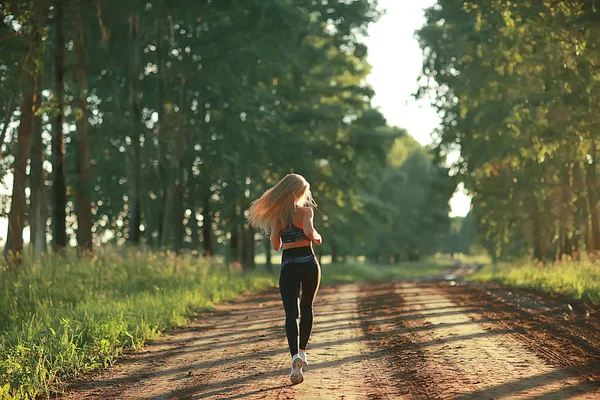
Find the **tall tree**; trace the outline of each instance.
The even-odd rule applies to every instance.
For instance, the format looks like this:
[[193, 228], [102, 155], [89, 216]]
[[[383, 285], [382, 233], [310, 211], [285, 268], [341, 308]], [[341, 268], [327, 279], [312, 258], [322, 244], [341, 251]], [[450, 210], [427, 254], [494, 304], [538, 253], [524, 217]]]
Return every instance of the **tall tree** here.
[[21, 262], [23, 247], [23, 231], [25, 224], [25, 206], [26, 202], [25, 195], [25, 189], [27, 181], [26, 173], [26, 169], [30, 148], [31, 140], [32, 122], [37, 93], [36, 87], [32, 84], [28, 93], [25, 94], [21, 110], [21, 119], [18, 133], [17, 154], [16, 152], [13, 173], [13, 187], [9, 217], [7, 240], [4, 252], [5, 258], [11, 263], [17, 264]]
[[92, 247], [92, 218], [89, 195], [90, 164], [88, 122], [86, 72], [86, 62], [82, 14], [81, 9], [81, 0], [77, 0], [74, 5], [75, 11], [74, 15], [75, 23], [75, 45], [76, 61], [75, 76], [76, 92], [74, 98], [74, 108], [76, 113], [77, 129], [76, 140], [77, 144], [76, 165], [77, 171], [76, 206], [77, 220], [78, 224], [77, 235], [79, 248], [86, 251], [91, 251]]
[[52, 229], [53, 245], [56, 251], [67, 247], [66, 221], [66, 209], [67, 205], [65, 169], [65, 141], [63, 128], [64, 122], [65, 80], [65, 49], [64, 16], [64, 0], [56, 0], [54, 6], [55, 12], [54, 16], [55, 34], [55, 100], [56, 108], [54, 112], [54, 128], [52, 134], [52, 195], [53, 199], [52, 218]]
[[140, 16], [138, 11], [133, 11], [129, 18], [130, 29], [129, 44], [130, 57], [129, 64], [130, 69], [129, 74], [130, 120], [130, 130], [131, 152], [128, 165], [129, 173], [129, 239], [132, 244], [136, 245], [140, 244], [141, 206], [141, 149], [140, 141], [142, 125], [141, 116], [139, 85], [140, 63], [140, 44], [139, 40], [140, 28]]
[[[30, 187], [31, 191], [30, 198], [30, 221], [31, 232], [30, 236], [33, 247], [34, 258], [40, 260], [42, 253], [47, 251], [46, 232], [46, 226], [48, 215], [48, 207], [45, 183], [46, 177], [46, 173], [43, 167], [44, 157], [44, 145], [42, 135], [43, 130], [42, 121], [42, 117], [39, 113], [41, 102], [41, 96], [37, 95], [34, 107], [36, 111], [33, 118], [32, 129], [32, 138], [30, 156]], [[42, 75], [40, 72], [37, 77], [38, 81], [38, 87], [42, 87], [41, 83]]]

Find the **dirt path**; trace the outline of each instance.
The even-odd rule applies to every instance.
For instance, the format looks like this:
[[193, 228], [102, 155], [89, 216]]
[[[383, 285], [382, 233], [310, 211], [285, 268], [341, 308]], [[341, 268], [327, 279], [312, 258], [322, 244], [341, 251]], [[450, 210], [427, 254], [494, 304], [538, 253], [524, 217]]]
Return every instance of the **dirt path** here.
[[260, 297], [247, 298], [243, 301], [218, 306], [214, 313], [202, 317], [195, 323], [146, 348], [143, 352], [134, 355], [80, 387], [65, 399], [99, 398], [138, 399], [340, 399], [391, 398], [387, 388], [393, 387], [381, 374], [361, 330], [357, 314], [357, 286], [338, 287], [321, 289], [312, 342], [309, 349], [309, 365], [305, 370], [305, 384], [294, 386], [289, 385], [290, 358], [282, 327], [284, 314], [277, 291], [272, 291]]
[[[305, 383], [291, 387], [288, 378], [290, 361], [283, 330], [283, 310], [276, 290], [218, 306], [214, 312], [204, 314], [195, 322], [136, 353], [128, 356], [112, 368], [98, 374], [71, 391], [64, 399], [396, 399], [429, 398], [452, 399], [530, 398], [600, 398], [599, 386], [594, 383], [596, 368], [587, 364], [595, 361], [594, 342], [580, 352], [561, 354], [559, 332], [524, 334], [492, 313], [500, 307], [493, 304], [484, 305], [468, 289], [454, 290], [442, 284], [385, 283], [381, 284], [336, 286], [321, 289], [315, 309], [315, 327], [309, 350], [309, 365], [305, 370]], [[534, 345], [541, 337], [547, 344]], [[581, 347], [574, 339], [567, 342]]]

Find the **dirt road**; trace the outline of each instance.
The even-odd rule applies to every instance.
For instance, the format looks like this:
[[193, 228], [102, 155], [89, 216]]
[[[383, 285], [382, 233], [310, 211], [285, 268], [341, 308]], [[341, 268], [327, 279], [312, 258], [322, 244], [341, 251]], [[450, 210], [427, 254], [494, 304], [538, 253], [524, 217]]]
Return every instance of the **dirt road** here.
[[315, 308], [315, 328], [309, 348], [309, 365], [305, 370], [305, 383], [291, 387], [288, 379], [290, 358], [287, 352], [283, 327], [283, 310], [276, 290], [218, 306], [213, 312], [203, 314], [195, 322], [148, 346], [143, 351], [129, 355], [112, 368], [90, 377], [67, 394], [64, 399], [408, 399], [416, 398], [463, 399], [519, 398], [556, 399], [571, 398], [600, 399], [600, 327], [592, 309], [573, 309], [566, 315], [559, 301], [529, 297], [497, 289], [451, 286], [446, 283], [399, 283], [344, 285], [321, 288]]

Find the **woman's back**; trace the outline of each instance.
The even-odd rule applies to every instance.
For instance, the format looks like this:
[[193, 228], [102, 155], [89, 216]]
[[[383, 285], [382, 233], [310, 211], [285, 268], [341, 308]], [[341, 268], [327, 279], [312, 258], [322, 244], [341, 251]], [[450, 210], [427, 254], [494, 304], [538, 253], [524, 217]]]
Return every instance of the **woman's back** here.
[[311, 241], [306, 235], [303, 229], [304, 222], [303, 221], [305, 212], [304, 208], [298, 208], [293, 212], [291, 224], [283, 228], [279, 232], [283, 244], [284, 243], [292, 243], [304, 241]]

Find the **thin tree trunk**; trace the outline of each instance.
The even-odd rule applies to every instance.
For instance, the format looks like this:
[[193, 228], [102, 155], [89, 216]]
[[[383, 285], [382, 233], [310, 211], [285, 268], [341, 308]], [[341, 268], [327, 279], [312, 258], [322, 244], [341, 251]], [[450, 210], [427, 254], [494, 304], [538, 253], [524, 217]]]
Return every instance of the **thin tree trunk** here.
[[76, 122], [77, 126], [77, 136], [78, 150], [76, 157], [77, 174], [76, 209], [78, 224], [78, 229], [77, 234], [79, 249], [83, 251], [92, 251], [92, 218], [88, 187], [89, 181], [89, 168], [90, 170], [88, 127], [87, 119], [86, 80], [85, 55], [83, 31], [83, 23], [81, 13], [81, 0], [79, 0], [75, 7], [75, 16], [76, 34], [75, 47], [77, 59], [77, 66], [75, 70], [75, 79], [77, 90], [77, 94], [75, 97], [75, 106], [80, 112]]
[[160, 247], [164, 248], [168, 247], [171, 241], [172, 235], [172, 224], [169, 222], [173, 219], [173, 215], [174, 205], [173, 207], [175, 193], [174, 192], [174, 186], [167, 193], [164, 209], [162, 225], [162, 229], [160, 241]]
[[[46, 177], [43, 167], [44, 156], [43, 154], [42, 125], [41, 116], [37, 115], [33, 116], [32, 133], [32, 138], [30, 156], [30, 186], [31, 190], [30, 201], [31, 239], [35, 259], [40, 260], [42, 253], [46, 253], [46, 235], [47, 205], [46, 190], [44, 182]], [[36, 98], [35, 110], [39, 109], [40, 99], [39, 94]], [[39, 74], [37, 80], [41, 83], [41, 74]], [[41, 87], [40, 83], [37, 87]]]
[[543, 225], [541, 212], [537, 203], [537, 200], [534, 195], [532, 199], [533, 211], [533, 238], [534, 244], [533, 248], [534, 252], [534, 258], [539, 261], [543, 263], [545, 259], [546, 254], [545, 249], [543, 242]]
[[256, 252], [255, 241], [254, 237], [256, 232], [252, 226], [244, 226], [244, 240], [243, 259], [242, 263], [245, 269], [253, 269], [256, 267], [255, 256]]
[[4, 251], [4, 257], [11, 264], [19, 264], [22, 258], [23, 244], [23, 240], [22, 236], [25, 223], [25, 208], [26, 200], [25, 195], [26, 181], [26, 170], [28, 157], [30, 150], [31, 138], [32, 120], [37, 94], [37, 88], [34, 88], [25, 95], [21, 111], [22, 112], [20, 124], [18, 132], [17, 151], [14, 162], [13, 179], [13, 187], [6, 245]]
[[264, 248], [266, 260], [266, 269], [270, 272], [274, 272], [273, 267], [271, 253], [271, 243], [268, 237], [266, 237], [264, 241]]
[[212, 225], [212, 217], [211, 206], [210, 202], [211, 196], [210, 192], [204, 196], [204, 201], [202, 209], [203, 220], [202, 223], [202, 239], [204, 250], [204, 255], [208, 257], [212, 256], [214, 252], [213, 250]]
[[172, 219], [174, 239], [174, 250], [178, 252], [182, 249], [183, 243], [183, 221], [184, 217], [183, 196], [183, 186], [182, 181], [178, 180], [173, 189], [174, 194], [173, 205], [173, 217]]
[[572, 238], [573, 226], [572, 201], [573, 197], [572, 193], [573, 179], [573, 171], [570, 166], [563, 174], [563, 179], [561, 195], [562, 211], [560, 217], [560, 258], [563, 259], [563, 255], [571, 257], [573, 253], [573, 242]]
[[5, 138], [11, 119], [16, 107], [14, 100], [14, 94], [12, 94], [9, 99], [8, 105], [6, 110], [6, 114], [4, 119], [4, 123], [2, 129], [0, 132], [0, 161], [3, 156], [2, 149], [2, 145], [4, 142]]
[[130, 96], [131, 118], [130, 128], [131, 146], [131, 159], [130, 174], [129, 197], [129, 241], [135, 245], [139, 245], [140, 241], [141, 207], [140, 197], [141, 189], [140, 152], [141, 112], [139, 104], [139, 79], [140, 65], [139, 42], [139, 30], [140, 22], [138, 13], [132, 13], [130, 17], [130, 73], [129, 78]]
[[164, 72], [165, 66], [163, 49], [164, 43], [160, 22], [156, 21], [156, 29], [158, 37], [157, 56], [158, 73], [157, 74], [157, 108], [158, 120], [155, 129], [155, 134], [157, 142], [158, 161], [157, 172], [161, 190], [159, 200], [163, 207], [158, 212], [159, 228], [159, 237], [162, 237], [162, 232], [164, 228], [163, 224], [168, 190], [167, 175], [167, 167], [168, 161], [166, 157], [164, 146], [166, 142], [164, 137], [165, 133], [164, 129], [164, 120], [165, 116], [164, 109]]
[[591, 217], [591, 243], [593, 247], [593, 251], [600, 251], [600, 204], [598, 201], [598, 196], [596, 167], [597, 163], [596, 154], [595, 143], [592, 142], [591, 154], [592, 158], [592, 162], [586, 165], [586, 181], [588, 197], [590, 217]]
[[[585, 248], [586, 252], [589, 252], [587, 232], [587, 228], [589, 215], [589, 207], [587, 199], [583, 194], [576, 197], [574, 207], [574, 230], [580, 232], [574, 238], [574, 252], [579, 253]], [[573, 167], [573, 189], [575, 193], [584, 193], [586, 187], [583, 164], [581, 161], [575, 161]]]
[[188, 223], [191, 231], [190, 237], [191, 243], [191, 248], [196, 250], [200, 243], [199, 222], [197, 216], [195, 197], [191, 192], [188, 197], [188, 201], [191, 212], [191, 215]]
[[245, 230], [243, 224], [238, 221], [235, 228], [236, 232], [236, 238], [234, 250], [234, 259], [241, 263], [244, 261], [244, 254]]
[[185, 164], [185, 141], [186, 137], [183, 132], [185, 124], [184, 120], [186, 107], [185, 100], [186, 80], [182, 77], [181, 82], [179, 105], [179, 116], [176, 133], [178, 138], [176, 146], [176, 154], [177, 158], [176, 167], [176, 176], [174, 192], [175, 194], [174, 205], [175, 207], [174, 212], [175, 218], [173, 219], [174, 229], [174, 243], [175, 251], [180, 251], [182, 247], [183, 242], [184, 196], [185, 178], [184, 174]]
[[55, 4], [56, 53], [55, 54], [55, 81], [56, 111], [55, 124], [52, 139], [52, 164], [53, 184], [52, 188], [53, 196], [53, 211], [52, 215], [53, 229], [53, 243], [55, 250], [59, 251], [66, 247], [67, 243], [66, 226], [66, 186], [64, 164], [65, 166], [64, 137], [63, 129], [64, 117], [64, 78], [65, 38], [63, 27], [63, 0], [57, 0]]
[[334, 264], [337, 262], [338, 256], [338, 248], [336, 242], [335, 244], [335, 239], [334, 239], [331, 244], [331, 263]]

